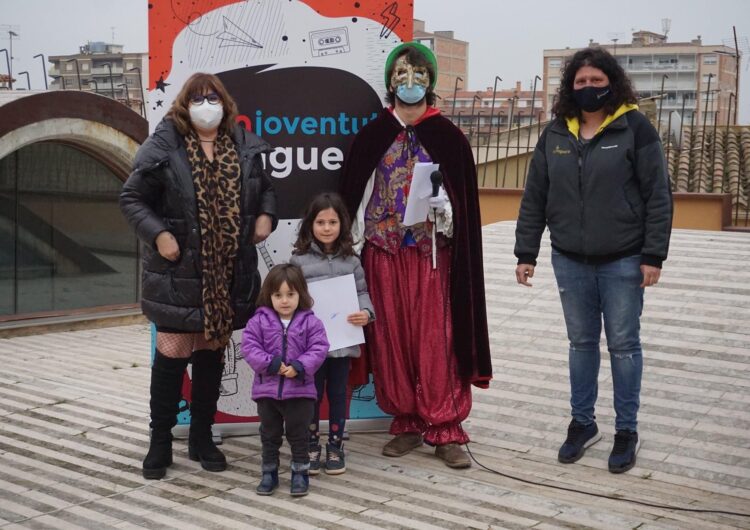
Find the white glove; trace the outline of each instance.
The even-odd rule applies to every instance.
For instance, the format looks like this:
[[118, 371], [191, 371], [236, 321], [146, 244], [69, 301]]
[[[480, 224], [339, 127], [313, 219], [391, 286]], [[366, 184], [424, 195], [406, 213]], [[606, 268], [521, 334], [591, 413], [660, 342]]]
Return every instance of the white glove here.
[[430, 213], [435, 211], [439, 214], [444, 213], [446, 203], [448, 203], [448, 198], [444, 190], [441, 186], [439, 189], [438, 195], [434, 197], [429, 197], [428, 201], [430, 208]]

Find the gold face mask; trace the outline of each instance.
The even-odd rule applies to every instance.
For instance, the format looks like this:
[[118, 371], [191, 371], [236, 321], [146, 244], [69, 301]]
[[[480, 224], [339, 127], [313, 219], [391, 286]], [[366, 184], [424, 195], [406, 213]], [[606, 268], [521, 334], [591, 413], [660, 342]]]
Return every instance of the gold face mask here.
[[409, 63], [406, 55], [403, 55], [397, 59], [394, 65], [391, 78], [391, 85], [394, 90], [399, 86], [404, 85], [408, 88], [412, 88], [413, 85], [419, 85], [427, 89], [430, 84], [430, 77], [429, 70], [424, 66], [414, 66]]

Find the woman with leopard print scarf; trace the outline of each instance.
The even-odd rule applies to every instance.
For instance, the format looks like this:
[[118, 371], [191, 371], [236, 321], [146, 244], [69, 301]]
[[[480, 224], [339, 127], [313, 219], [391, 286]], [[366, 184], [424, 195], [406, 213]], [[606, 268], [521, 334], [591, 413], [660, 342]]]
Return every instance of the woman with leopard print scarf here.
[[142, 310], [156, 326], [157, 334], [150, 386], [151, 443], [143, 464], [144, 478], [161, 479], [172, 462], [172, 429], [176, 423], [184, 373], [188, 363], [192, 359], [191, 420], [188, 447], [190, 457], [211, 472], [226, 469], [226, 458], [213, 442], [211, 430], [217, 408], [223, 370], [224, 350], [234, 329], [243, 328], [253, 311], [260, 284], [255, 244], [267, 238], [276, 226], [276, 198], [268, 175], [263, 168], [261, 154], [271, 151], [268, 143], [235, 123], [238, 108], [217, 76], [198, 72], [186, 81], [169, 111], [137, 153], [133, 171], [123, 187], [120, 202], [123, 213], [144, 244], [142, 290]]

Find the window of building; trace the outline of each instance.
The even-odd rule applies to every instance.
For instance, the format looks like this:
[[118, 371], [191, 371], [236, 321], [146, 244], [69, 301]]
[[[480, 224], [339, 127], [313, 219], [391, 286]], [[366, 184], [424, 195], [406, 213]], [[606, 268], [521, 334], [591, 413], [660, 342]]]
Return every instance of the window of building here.
[[71, 71], [73, 70], [73, 66], [72, 62], [70, 63], [66, 63], [66, 71]]
[[554, 59], [549, 59], [548, 64], [548, 65], [550, 69], [555, 68], [561, 68], [562, 61], [558, 58]]
[[85, 72], [88, 72], [90, 68], [89, 64], [84, 62], [84, 63], [81, 64], [81, 70]]
[[710, 55], [704, 55], [703, 58], [703, 64], [706, 65], [710, 65], [717, 64], [717, 56], [713, 54], [708, 54]]
[[704, 74], [702, 77], [702, 83], [706, 84], [707, 83], [708, 83], [710, 78], [712, 78], [714, 82], [716, 76], [713, 76], [709, 74]]
[[122, 183], [110, 170], [93, 158], [73, 147], [50, 142], [31, 144], [12, 153], [0, 160], [0, 225], [8, 228], [0, 231], [0, 315], [79, 309], [100, 306], [137, 303], [138, 268], [138, 242], [119, 211], [118, 200]]
[[[423, 45], [434, 51], [434, 39], [430, 38], [424, 38], [420, 39], [415, 39], [416, 42], [418, 42]], [[132, 69], [132, 66], [128, 67]]]
[[548, 85], [559, 85], [560, 81], [560, 78], [557, 76], [549, 76], [548, 79]]

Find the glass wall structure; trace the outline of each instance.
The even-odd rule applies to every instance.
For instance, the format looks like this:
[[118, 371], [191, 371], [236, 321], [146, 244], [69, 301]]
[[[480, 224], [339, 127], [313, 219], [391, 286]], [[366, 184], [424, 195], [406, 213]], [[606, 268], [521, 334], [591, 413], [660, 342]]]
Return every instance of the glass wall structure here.
[[35, 143], [12, 153], [0, 161], [0, 317], [42, 312], [63, 312], [94, 307], [136, 303], [138, 295], [138, 242], [120, 212], [118, 199], [122, 183], [113, 172], [103, 164], [77, 148], [60, 143]]

